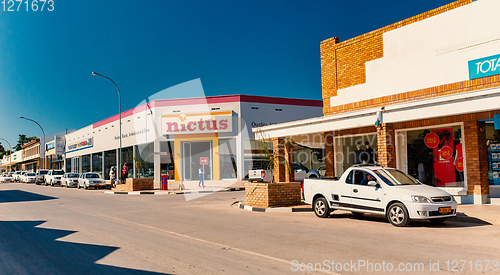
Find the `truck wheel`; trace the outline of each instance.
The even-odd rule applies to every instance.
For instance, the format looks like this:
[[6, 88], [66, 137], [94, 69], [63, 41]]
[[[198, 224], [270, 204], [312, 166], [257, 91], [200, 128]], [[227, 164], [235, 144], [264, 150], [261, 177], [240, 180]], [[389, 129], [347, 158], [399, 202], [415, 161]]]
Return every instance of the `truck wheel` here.
[[320, 197], [315, 200], [313, 206], [314, 211], [317, 217], [323, 218], [327, 218], [330, 214], [330, 209], [327, 201], [324, 197]]
[[387, 217], [390, 223], [393, 225], [398, 227], [402, 227], [407, 226], [410, 222], [410, 220], [408, 212], [406, 208], [403, 204], [399, 203], [395, 203], [390, 206], [388, 210]]
[[433, 224], [440, 224], [444, 223], [447, 219], [448, 218], [436, 218], [428, 220]]

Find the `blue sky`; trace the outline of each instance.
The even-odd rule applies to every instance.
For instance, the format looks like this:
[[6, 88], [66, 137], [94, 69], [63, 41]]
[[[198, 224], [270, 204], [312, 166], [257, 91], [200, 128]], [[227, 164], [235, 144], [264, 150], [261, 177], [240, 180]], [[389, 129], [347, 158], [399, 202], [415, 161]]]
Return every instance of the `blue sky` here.
[[[392, 1], [288, 0], [247, 1], [213, 0], [146, 0], [140, 1], [120, 0], [82, 1], [54, 0], [55, 8], [52, 12], [0, 11], [0, 137], [8, 140], [14, 147], [20, 134], [41, 136], [40, 130], [36, 124], [17, 118], [23, 116], [34, 119], [43, 126], [46, 134], [81, 128], [118, 113], [117, 93], [112, 83], [90, 74], [95, 71], [108, 76], [119, 84], [122, 95], [122, 110], [131, 109], [147, 97], [169, 87], [197, 78], [201, 80], [206, 95], [246, 94], [315, 99], [321, 100], [321, 84], [319, 42], [337, 35], [342, 41], [452, 2], [448, 0]], [[189, 97], [189, 95], [171, 95], [171, 98]]]

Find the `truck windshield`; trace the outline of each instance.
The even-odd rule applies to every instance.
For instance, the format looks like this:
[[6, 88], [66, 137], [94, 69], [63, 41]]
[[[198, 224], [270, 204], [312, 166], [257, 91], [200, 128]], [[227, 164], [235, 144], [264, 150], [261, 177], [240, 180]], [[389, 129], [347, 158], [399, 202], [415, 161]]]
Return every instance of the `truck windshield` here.
[[389, 169], [385, 170], [379, 170], [375, 171], [375, 174], [379, 177], [387, 184], [391, 186], [406, 185], [416, 185], [420, 184], [417, 180], [406, 174], [398, 170], [394, 169]]

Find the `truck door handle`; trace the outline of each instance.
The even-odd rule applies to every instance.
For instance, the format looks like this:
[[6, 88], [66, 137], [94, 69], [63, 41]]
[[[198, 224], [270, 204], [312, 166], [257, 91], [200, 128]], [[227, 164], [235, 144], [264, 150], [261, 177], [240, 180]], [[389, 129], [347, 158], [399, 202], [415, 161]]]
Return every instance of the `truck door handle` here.
[[356, 193], [359, 191], [357, 189], [353, 189], [353, 192]]

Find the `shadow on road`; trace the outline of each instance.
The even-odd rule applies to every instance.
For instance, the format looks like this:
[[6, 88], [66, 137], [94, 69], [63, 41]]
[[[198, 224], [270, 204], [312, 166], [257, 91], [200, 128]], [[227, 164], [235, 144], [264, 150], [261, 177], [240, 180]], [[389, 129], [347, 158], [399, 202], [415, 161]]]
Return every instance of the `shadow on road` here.
[[[493, 225], [486, 221], [473, 217], [468, 216], [462, 213], [458, 213], [456, 217], [451, 217], [446, 220], [443, 224], [434, 224], [428, 221], [412, 221], [408, 227], [431, 227], [442, 228], [473, 227], [478, 226]], [[338, 213], [333, 212], [330, 216], [330, 218], [339, 219], [353, 219], [369, 221], [385, 223], [390, 223], [385, 217], [381, 215], [369, 214], [365, 214], [359, 217], [356, 217], [349, 213]]]
[[118, 249], [118, 247], [104, 246], [99, 245], [75, 243], [55, 240], [76, 232], [67, 230], [40, 228], [35, 227], [44, 223], [46, 221], [0, 221], [0, 274], [115, 274], [163, 274], [159, 273], [104, 265], [95, 262]]
[[47, 196], [29, 192], [18, 190], [3, 190], [1, 191], [0, 192], [0, 203], [14, 202], [18, 202], [39, 201], [57, 199], [56, 197]]

